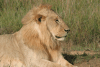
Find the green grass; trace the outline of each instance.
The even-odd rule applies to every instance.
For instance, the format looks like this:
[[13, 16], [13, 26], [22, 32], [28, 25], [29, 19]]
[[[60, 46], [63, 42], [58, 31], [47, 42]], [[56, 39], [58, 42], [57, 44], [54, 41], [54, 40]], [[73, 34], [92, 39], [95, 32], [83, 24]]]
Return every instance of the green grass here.
[[50, 4], [52, 5], [52, 9], [60, 15], [65, 22], [69, 27], [71, 31], [70, 30], [69, 36], [65, 39], [67, 39], [67, 42], [72, 42], [72, 45], [77, 45], [82, 47], [83, 48], [79, 49], [81, 47], [76, 47], [76, 50], [82, 50], [86, 48], [84, 47], [89, 48], [93, 50], [96, 50], [98, 47], [100, 39], [100, 0], [52, 0], [54, 1], [50, 0], [0, 0], [0, 34], [13, 33], [17, 31], [22, 27], [21, 20], [26, 13], [31, 9], [33, 5], [37, 5], [43, 3]]

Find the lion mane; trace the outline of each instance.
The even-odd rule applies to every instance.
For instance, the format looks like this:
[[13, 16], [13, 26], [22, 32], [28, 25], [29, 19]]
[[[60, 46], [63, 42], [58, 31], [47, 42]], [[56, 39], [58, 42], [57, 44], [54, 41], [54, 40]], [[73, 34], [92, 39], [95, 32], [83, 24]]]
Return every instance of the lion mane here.
[[[24, 17], [22, 20], [23, 27], [17, 32], [16, 32], [13, 34], [8, 34], [0, 35], [0, 67], [76, 67], [71, 64], [66, 60], [65, 60], [61, 54], [60, 49], [61, 51], [61, 44], [59, 40], [63, 40], [65, 36], [66, 32], [64, 31], [68, 31], [67, 32], [69, 31], [64, 28], [69, 29], [57, 14], [53, 11], [51, 10], [51, 6], [49, 5], [41, 5], [37, 7], [35, 7], [28, 12]], [[60, 18], [60, 19], [62, 26], [59, 24], [57, 23], [59, 18]], [[54, 23], [52, 26], [49, 24]], [[60, 32], [60, 33], [57, 31], [58, 29]], [[47, 17], [52, 16], [49, 18]], [[54, 17], [57, 16], [56, 18]], [[61, 30], [64, 29], [63, 31]], [[50, 16], [49, 14], [50, 12]], [[53, 21], [52, 19], [53, 17]], [[56, 25], [58, 24], [58, 26]], [[54, 32], [55, 30], [55, 34]], [[57, 22], [54, 22], [55, 21]]]

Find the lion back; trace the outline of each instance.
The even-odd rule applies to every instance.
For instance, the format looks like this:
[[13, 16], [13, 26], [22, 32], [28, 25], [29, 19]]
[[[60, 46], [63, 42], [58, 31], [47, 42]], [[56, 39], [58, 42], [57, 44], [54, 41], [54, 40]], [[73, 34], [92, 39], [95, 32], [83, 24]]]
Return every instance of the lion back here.
[[17, 64], [18, 66], [16, 67], [22, 67], [20, 66], [24, 67], [23, 66], [21, 63], [23, 62], [18, 61], [22, 59], [20, 58], [22, 58], [20, 52], [19, 54], [20, 50], [20, 49], [16, 40], [14, 36], [15, 35], [9, 34], [5, 34], [7, 35], [0, 35], [0, 67], [7, 67], [12, 66]]

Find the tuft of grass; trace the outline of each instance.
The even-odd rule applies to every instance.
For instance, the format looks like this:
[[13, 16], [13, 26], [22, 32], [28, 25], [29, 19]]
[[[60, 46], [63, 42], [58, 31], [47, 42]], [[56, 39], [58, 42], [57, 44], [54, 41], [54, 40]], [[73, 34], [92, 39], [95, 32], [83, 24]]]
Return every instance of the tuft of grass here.
[[[71, 41], [73, 45], [77, 45], [82, 47], [84, 48], [78, 49], [80, 50], [85, 48], [83, 47], [94, 49], [92, 50], [96, 50], [100, 44], [100, 14], [100, 0], [52, 0], [54, 1], [50, 0], [0, 0], [0, 34], [6, 34], [13, 33], [17, 31], [22, 27], [21, 20], [24, 15], [34, 6], [32, 5], [38, 5], [42, 3], [50, 4], [52, 5], [52, 9], [60, 15], [65, 22], [69, 27], [71, 31], [70, 32], [67, 38], [66, 37], [67, 41], [67, 42]], [[77, 49], [80, 48], [79, 46]]]

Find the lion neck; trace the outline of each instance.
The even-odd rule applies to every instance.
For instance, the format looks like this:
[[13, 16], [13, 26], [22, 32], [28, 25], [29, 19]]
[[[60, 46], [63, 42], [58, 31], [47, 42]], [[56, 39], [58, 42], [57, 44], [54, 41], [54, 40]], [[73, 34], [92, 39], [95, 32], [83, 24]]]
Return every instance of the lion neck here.
[[[20, 31], [25, 45], [29, 46], [28, 47], [33, 49], [34, 50], [42, 50], [47, 49], [45, 50], [49, 49], [54, 50], [59, 50], [60, 48], [60, 44], [59, 46], [60, 43], [52, 37], [52, 36], [45, 26], [44, 25], [44, 29], [42, 26], [41, 31], [43, 28], [44, 31], [40, 34], [42, 35], [39, 34], [37, 30], [33, 29], [32, 28], [28, 26], [27, 28], [27, 26], [23, 26], [21, 30]], [[46, 30], [45, 31], [45, 29], [46, 29]]]

